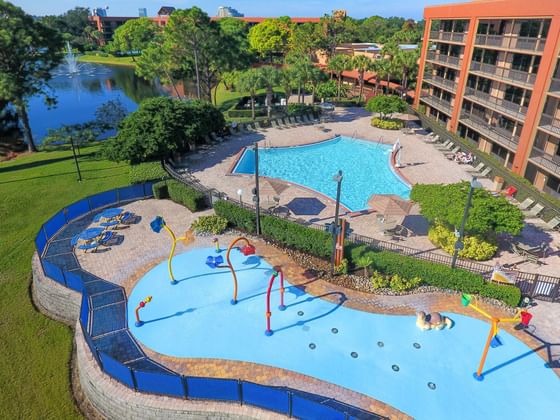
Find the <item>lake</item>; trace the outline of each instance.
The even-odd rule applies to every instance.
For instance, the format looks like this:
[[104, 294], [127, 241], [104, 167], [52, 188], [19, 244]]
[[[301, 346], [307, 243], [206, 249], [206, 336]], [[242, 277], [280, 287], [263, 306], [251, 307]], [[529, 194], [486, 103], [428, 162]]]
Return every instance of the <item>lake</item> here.
[[58, 128], [63, 125], [88, 122], [95, 118], [95, 112], [98, 107], [110, 100], [118, 99], [130, 113], [135, 110], [140, 102], [144, 99], [165, 94], [163, 89], [155, 83], [151, 83], [136, 76], [132, 67], [83, 63], [80, 74], [72, 76], [67, 75], [62, 66], [54, 72], [54, 76], [49, 83], [53, 94], [57, 100], [56, 106], [48, 107], [40, 97], [32, 97], [29, 102], [29, 114], [31, 127], [36, 144], [40, 144], [42, 140], [47, 134], [49, 128]]

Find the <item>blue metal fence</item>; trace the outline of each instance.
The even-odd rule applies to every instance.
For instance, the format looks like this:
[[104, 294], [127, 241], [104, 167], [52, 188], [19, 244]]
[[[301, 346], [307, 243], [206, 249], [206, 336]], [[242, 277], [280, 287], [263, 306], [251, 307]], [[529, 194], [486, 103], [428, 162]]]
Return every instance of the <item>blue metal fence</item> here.
[[121, 287], [98, 278], [80, 268], [71, 271], [63, 269], [69, 265], [62, 257], [57, 265], [57, 255], [44, 259], [51, 240], [66, 226], [82, 216], [91, 215], [102, 208], [152, 196], [152, 183], [147, 183], [104, 192], [71, 204], [56, 214], [41, 227], [35, 239], [35, 243], [45, 275], [57, 282], [82, 294], [82, 299], [79, 318], [82, 331], [89, 349], [103, 372], [128, 387], [137, 391], [182, 398], [237, 402], [251, 405], [302, 419], [326, 418], [331, 419], [380, 419], [385, 417], [317, 395], [305, 393], [285, 387], [274, 387], [233, 379], [193, 377], [182, 376], [149, 359], [133, 339], [126, 326], [126, 299], [124, 291]]

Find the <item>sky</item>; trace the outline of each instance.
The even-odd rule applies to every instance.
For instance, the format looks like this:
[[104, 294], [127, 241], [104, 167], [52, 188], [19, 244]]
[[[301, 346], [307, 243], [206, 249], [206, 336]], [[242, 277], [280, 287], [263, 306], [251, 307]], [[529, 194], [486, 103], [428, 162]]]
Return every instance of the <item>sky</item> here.
[[109, 6], [108, 16], [137, 16], [139, 7], [147, 8], [148, 16], [154, 16], [162, 5], [180, 8], [188, 8], [196, 5], [204, 10], [211, 16], [215, 16], [219, 6], [229, 6], [235, 8], [246, 16], [259, 16], [270, 17], [286, 15], [294, 17], [319, 17], [336, 9], [346, 9], [350, 17], [361, 18], [376, 15], [387, 17], [396, 16], [420, 20], [424, 6], [455, 2], [451, 0], [325, 0], [210, 0], [101, 0], [8, 0], [22, 8], [28, 13], [34, 15], [42, 15], [61, 14], [70, 9], [79, 6], [94, 8]]

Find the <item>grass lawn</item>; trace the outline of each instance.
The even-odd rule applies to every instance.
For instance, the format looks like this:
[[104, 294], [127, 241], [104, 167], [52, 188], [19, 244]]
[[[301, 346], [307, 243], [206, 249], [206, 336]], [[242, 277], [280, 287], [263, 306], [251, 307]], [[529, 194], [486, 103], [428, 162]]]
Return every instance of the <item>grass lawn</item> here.
[[106, 56], [102, 56], [93, 54], [85, 54], [78, 57], [78, 61], [82, 62], [86, 62], [117, 65], [131, 66], [135, 66], [135, 62], [132, 59], [132, 57], [117, 57], [110, 55]]
[[34, 251], [34, 237], [41, 224], [64, 206], [92, 194], [128, 184], [128, 165], [111, 163], [96, 157], [99, 145], [82, 149], [81, 166], [84, 181], [78, 184], [70, 151], [41, 152], [21, 157], [9, 162], [0, 163], [0, 188], [2, 192], [0, 199], [0, 328], [0, 419], [29, 418], [60, 419], [79, 418], [80, 414], [74, 404], [71, 393], [69, 367], [72, 345], [72, 332], [69, 327], [45, 317], [33, 308], [30, 297], [31, 258]]

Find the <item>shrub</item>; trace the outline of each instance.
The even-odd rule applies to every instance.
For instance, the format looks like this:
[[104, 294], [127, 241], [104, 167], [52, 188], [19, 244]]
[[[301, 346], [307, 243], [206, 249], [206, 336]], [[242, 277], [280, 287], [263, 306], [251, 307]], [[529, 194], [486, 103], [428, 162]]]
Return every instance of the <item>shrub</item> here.
[[388, 288], [390, 285], [390, 279], [377, 271], [374, 271], [373, 274], [370, 279], [372, 284], [373, 288], [376, 289]]
[[371, 125], [378, 128], [382, 129], [391, 130], [397, 130], [402, 129], [404, 125], [402, 121], [397, 119], [382, 119], [377, 117], [373, 117], [371, 121]]
[[[231, 119], [252, 118], [252, 111], [250, 110], [240, 110], [232, 109], [227, 112], [227, 117]], [[267, 110], [262, 108], [258, 108], [260, 109], [255, 109], [255, 117], [259, 117], [266, 116], [267, 114]]]
[[180, 182], [175, 180], [168, 180], [167, 185], [168, 193], [171, 200], [187, 207], [189, 210], [194, 212], [202, 210], [206, 208], [206, 196], [192, 188], [187, 186]]
[[340, 263], [339, 265], [335, 266], [335, 273], [340, 274], [348, 274], [348, 260], [345, 258], [343, 258]]
[[365, 107], [367, 111], [371, 112], [375, 112], [381, 114], [381, 119], [386, 119], [388, 115], [398, 112], [405, 112], [408, 106], [406, 102], [402, 99], [395, 95], [378, 95], [369, 99]]
[[[332, 250], [332, 236], [327, 232], [310, 228], [282, 219], [273, 216], [263, 215], [261, 218], [261, 229], [263, 237], [284, 245], [318, 257], [325, 258], [330, 257]], [[230, 225], [253, 234], [256, 229], [255, 215], [253, 211], [242, 208], [232, 203], [225, 201], [220, 201], [214, 204], [214, 209], [216, 214], [227, 219]]]
[[130, 166], [129, 173], [129, 180], [131, 184], [135, 184], [142, 183], [149, 181], [159, 181], [168, 178], [168, 174], [163, 168], [159, 161], [153, 161], [132, 165]]
[[[490, 235], [485, 238], [479, 235], [474, 235], [470, 236], [465, 236], [463, 240], [464, 245], [464, 249], [459, 252], [459, 257], [467, 258], [479, 261], [485, 261], [491, 259], [496, 253], [498, 248], [497, 241], [494, 235]], [[453, 254], [454, 250], [454, 246], [457, 239], [454, 232], [437, 222], [436, 225], [431, 227], [428, 233], [428, 237], [433, 244], [441, 248], [448, 254]]]
[[398, 292], [402, 292], [410, 290], [420, 285], [423, 281], [418, 277], [414, 277], [410, 279], [407, 279], [397, 274], [393, 274], [390, 279], [390, 287], [393, 291]]
[[480, 295], [485, 297], [490, 298], [496, 299], [502, 301], [510, 306], [514, 307], [518, 305], [521, 299], [521, 292], [519, 288], [514, 286], [508, 285], [502, 285], [494, 283], [487, 283], [485, 288], [481, 289]]
[[152, 186], [152, 190], [155, 198], [158, 199], [162, 199], [169, 198], [169, 195], [166, 181], [159, 181], [161, 182], [154, 183]]
[[221, 234], [226, 230], [228, 222], [225, 218], [215, 215], [209, 216], [202, 216], [200, 217], [192, 223], [191, 228], [197, 233], [204, 233]]
[[301, 103], [290, 103], [287, 107], [287, 113], [289, 116], [300, 115], [311, 113], [313, 112], [314, 108], [312, 105], [309, 105]]

